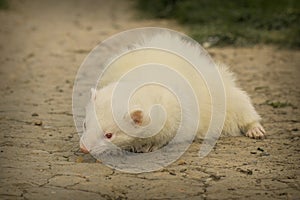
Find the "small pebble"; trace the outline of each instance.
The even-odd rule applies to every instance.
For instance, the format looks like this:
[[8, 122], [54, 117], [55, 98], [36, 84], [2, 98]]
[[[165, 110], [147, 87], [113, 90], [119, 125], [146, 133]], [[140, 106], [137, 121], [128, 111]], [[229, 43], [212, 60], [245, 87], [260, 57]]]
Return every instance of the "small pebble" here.
[[247, 173], [248, 175], [252, 175], [253, 174], [252, 170], [247, 169]]
[[40, 116], [36, 113], [32, 113], [32, 116]]
[[211, 178], [216, 181], [216, 180], [220, 180], [221, 178], [221, 176], [213, 174], [209, 176], [211, 177], [209, 178]]
[[187, 163], [183, 160], [179, 160], [178, 163], [178, 165], [185, 165]]
[[183, 169], [181, 169], [180, 172], [182, 173], [188, 170], [185, 168]]
[[270, 154], [266, 152], [263, 152], [259, 155], [262, 156], [270, 156]]
[[44, 124], [43, 129], [55, 129], [55, 127], [53, 126], [45, 125]]
[[258, 146], [257, 150], [260, 151], [264, 152], [264, 149], [263, 149], [259, 147]]
[[36, 121], [35, 120], [34, 125], [39, 126], [40, 126], [42, 125], [42, 121]]
[[253, 174], [252, 170], [248, 169], [245, 170], [240, 168], [237, 168], [237, 171], [248, 175], [252, 175]]
[[176, 175], [176, 173], [172, 171], [170, 171], [169, 174], [172, 175]]

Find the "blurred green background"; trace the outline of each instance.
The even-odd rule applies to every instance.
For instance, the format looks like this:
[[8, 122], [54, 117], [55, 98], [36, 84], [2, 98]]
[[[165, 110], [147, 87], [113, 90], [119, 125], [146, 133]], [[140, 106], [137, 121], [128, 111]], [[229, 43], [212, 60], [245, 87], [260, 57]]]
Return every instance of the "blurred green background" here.
[[0, 0], [0, 9], [7, 9], [8, 7], [8, 2], [5, 0]]
[[136, 5], [142, 16], [154, 18], [159, 18], [174, 19], [184, 26], [189, 30], [191, 36], [199, 42], [208, 46], [224, 46], [228, 45], [239, 46], [250, 46], [256, 44], [274, 44], [281, 47], [300, 49], [300, 0], [210, 0], [137, 0]]
[[[174, 19], [184, 26], [189, 31], [189, 35], [206, 47], [213, 46], [249, 46], [257, 44], [272, 44], [280, 47], [300, 49], [300, 0], [135, 0], [137, 9], [140, 11], [140, 17]], [[0, 0], [0, 9], [9, 9], [9, 1], [5, 0]]]

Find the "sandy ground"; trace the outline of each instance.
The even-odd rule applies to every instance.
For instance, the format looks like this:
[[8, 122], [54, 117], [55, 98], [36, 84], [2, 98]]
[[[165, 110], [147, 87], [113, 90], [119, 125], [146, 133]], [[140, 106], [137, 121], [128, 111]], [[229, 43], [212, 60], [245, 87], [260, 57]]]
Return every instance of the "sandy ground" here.
[[[152, 21], [140, 19], [132, 9], [133, 1], [11, 1], [11, 8], [0, 12], [0, 92], [1, 96], [0, 105], [0, 199], [300, 199], [300, 173], [299, 169], [300, 159], [300, 121], [299, 117], [300, 105], [299, 99], [300, 95], [300, 51], [282, 50], [267, 46], [259, 46], [251, 48], [214, 48], [208, 50], [216, 61], [220, 61], [232, 66], [232, 70], [237, 73], [240, 85], [250, 94], [256, 108], [263, 118], [263, 123], [268, 133], [267, 140], [253, 140], [245, 137], [221, 138], [210, 155], [200, 161], [197, 155], [199, 145], [195, 144], [179, 160], [163, 170], [151, 173], [129, 174], [116, 171], [96, 162], [93, 157], [80, 153], [78, 145], [79, 138], [74, 126], [71, 108], [73, 82], [80, 64], [94, 46], [111, 35], [130, 28], [148, 26], [158, 26], [171, 28], [180, 31], [185, 30], [171, 21]], [[266, 101], [277, 102], [290, 102], [279, 109], [272, 106]]]

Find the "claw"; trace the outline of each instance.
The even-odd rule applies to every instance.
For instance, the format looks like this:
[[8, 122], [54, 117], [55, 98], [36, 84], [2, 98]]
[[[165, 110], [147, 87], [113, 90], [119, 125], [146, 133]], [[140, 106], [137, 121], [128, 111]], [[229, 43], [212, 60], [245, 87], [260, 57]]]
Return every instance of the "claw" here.
[[245, 135], [248, 137], [256, 139], [261, 139], [265, 138], [265, 134], [266, 132], [263, 127], [259, 124], [256, 125], [248, 130]]

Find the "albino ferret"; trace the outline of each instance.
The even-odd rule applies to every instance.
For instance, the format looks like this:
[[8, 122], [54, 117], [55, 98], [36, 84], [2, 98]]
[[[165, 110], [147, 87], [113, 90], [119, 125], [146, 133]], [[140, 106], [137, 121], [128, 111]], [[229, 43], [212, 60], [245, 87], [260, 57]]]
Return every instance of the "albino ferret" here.
[[[80, 147], [83, 152], [88, 153], [100, 153], [109, 150], [111, 143], [115, 144], [122, 149], [142, 153], [154, 151], [164, 146], [174, 138], [181, 121], [180, 99], [177, 99], [175, 95], [163, 86], [158, 84], [151, 84], [145, 85], [137, 90], [132, 95], [130, 99], [120, 99], [120, 101], [129, 101], [128, 106], [128, 112], [123, 113], [123, 120], [137, 129], [147, 126], [151, 121], [149, 114], [152, 106], [159, 103], [165, 110], [167, 114], [164, 125], [158, 133], [150, 137], [144, 138], [134, 137], [123, 132], [114, 120], [111, 107], [113, 94], [116, 84], [126, 84], [126, 82], [118, 82], [122, 75], [137, 66], [147, 63], [158, 63], [170, 66], [185, 77], [193, 88], [195, 95], [198, 99], [198, 107], [200, 116], [188, 116], [199, 119], [197, 137], [203, 138], [207, 131], [211, 119], [212, 105], [210, 93], [202, 77], [196, 73], [195, 69], [187, 62], [179, 56], [168, 52], [155, 49], [143, 49], [145, 50], [133, 51], [122, 56], [111, 64], [103, 76], [100, 81], [100, 90], [91, 89], [91, 97], [86, 109], [86, 116], [83, 127], [84, 131], [80, 141]], [[259, 122], [261, 119], [255, 110], [247, 94], [236, 85], [234, 76], [224, 65], [217, 65], [219, 73], [223, 81], [226, 97], [220, 101], [226, 100], [226, 115], [222, 135], [235, 136], [243, 134], [251, 138], [260, 139], [265, 137], [265, 131]], [[157, 35], [143, 43], [136, 44], [136, 48], [158, 43], [162, 48], [167, 48], [173, 45], [165, 42], [167, 36], [161, 35]], [[199, 48], [180, 38], [174, 38], [182, 47], [183, 54], [192, 54], [195, 56], [200, 56]], [[212, 79], [216, 77], [204, 77]], [[159, 118], [162, 116], [153, 116]]]

